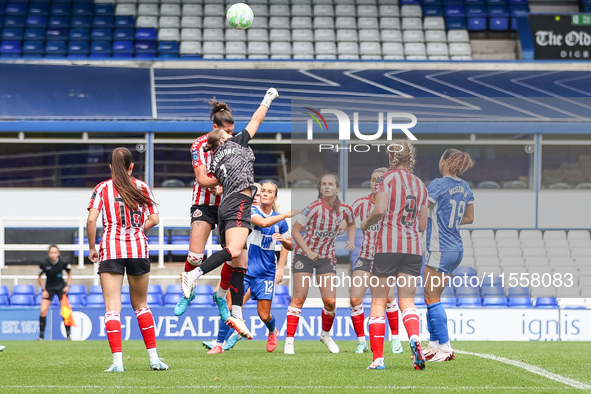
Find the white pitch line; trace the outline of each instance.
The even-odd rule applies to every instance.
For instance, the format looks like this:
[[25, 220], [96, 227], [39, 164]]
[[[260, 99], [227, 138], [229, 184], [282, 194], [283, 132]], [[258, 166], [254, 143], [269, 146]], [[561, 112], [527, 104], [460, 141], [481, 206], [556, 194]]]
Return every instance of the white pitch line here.
[[372, 389], [417, 389], [440, 390], [462, 389], [469, 390], [520, 390], [524, 391], [533, 390], [540, 391], [544, 390], [548, 391], [565, 390], [570, 388], [564, 387], [559, 388], [553, 387], [537, 387], [507, 386], [503, 387], [489, 386], [398, 386], [394, 385], [380, 386], [302, 386], [286, 385], [264, 386], [247, 385], [239, 386], [223, 386], [205, 385], [183, 386], [119, 386], [86, 385], [80, 386], [66, 385], [5, 385], [0, 388], [11, 389], [49, 389], [53, 388], [70, 389], [87, 389], [91, 390], [98, 389], [219, 389], [223, 390], [234, 389], [295, 389], [299, 390], [320, 389], [342, 389], [349, 390]]
[[557, 374], [551, 372], [539, 367], [522, 362], [488, 354], [475, 353], [453, 349], [456, 353], [475, 356], [496, 361], [521, 368], [522, 368], [530, 372], [555, 381], [571, 386], [578, 389], [591, 389], [591, 385]]

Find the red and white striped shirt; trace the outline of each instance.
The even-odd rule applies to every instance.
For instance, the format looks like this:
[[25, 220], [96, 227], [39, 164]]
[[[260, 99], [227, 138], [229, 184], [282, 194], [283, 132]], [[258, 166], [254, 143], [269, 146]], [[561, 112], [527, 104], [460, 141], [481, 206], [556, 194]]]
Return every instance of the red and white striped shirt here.
[[418, 177], [404, 169], [390, 170], [376, 181], [376, 191], [380, 193], [388, 193], [389, 197], [388, 207], [380, 223], [381, 227], [378, 236], [376, 253], [393, 253], [422, 255], [419, 226], [419, 213], [421, 208], [428, 205], [428, 194], [426, 186]]
[[[203, 148], [207, 143], [209, 133], [196, 139], [191, 147], [191, 153], [193, 169], [203, 165], [206, 166], [206, 173], [209, 178], [214, 178], [213, 173], [209, 172], [209, 166], [212, 160], [213, 153], [212, 151], [204, 152]], [[211, 193], [208, 188], [201, 187], [195, 179], [194, 184], [192, 198], [192, 205], [202, 205], [219, 206], [221, 199], [221, 195], [216, 196]]]
[[[334, 263], [336, 262], [335, 251], [335, 241], [338, 235], [339, 227], [344, 219], [348, 225], [354, 224], [354, 218], [352, 208], [342, 201], [338, 212], [325, 205], [323, 199], [318, 199], [311, 204], [302, 211], [297, 220], [305, 229], [304, 240], [311, 250], [319, 254], [321, 259], [329, 259]], [[296, 244], [295, 254], [306, 255], [303, 249]]]
[[[149, 215], [158, 213], [157, 207], [153, 205], [142, 205], [132, 212], [127, 206], [115, 187], [112, 179], [100, 183], [95, 187], [87, 209], [95, 208], [102, 213], [103, 223], [103, 234], [99, 250], [99, 262], [112, 259], [135, 258], [149, 258], [148, 242], [143, 230], [145, 221]], [[150, 198], [154, 200], [153, 193], [147, 184], [135, 178], [130, 179], [140, 189], [148, 194]]]
[[[370, 260], [374, 259], [377, 238], [381, 224], [377, 223], [370, 226], [370, 227], [367, 231], [363, 231], [363, 238], [359, 258], [364, 258]], [[369, 217], [375, 206], [372, 194], [359, 198], [353, 205], [353, 215], [362, 222], [364, 221]]]

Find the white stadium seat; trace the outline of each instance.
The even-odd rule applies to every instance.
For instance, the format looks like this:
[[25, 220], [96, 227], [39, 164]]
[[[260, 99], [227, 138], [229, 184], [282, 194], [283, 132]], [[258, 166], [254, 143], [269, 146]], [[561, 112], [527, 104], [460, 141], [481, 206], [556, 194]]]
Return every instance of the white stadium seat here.
[[289, 29], [291, 26], [289, 17], [285, 17], [271, 16], [269, 19], [268, 24], [269, 22], [269, 28], [274, 29]]
[[379, 42], [360, 42], [359, 46], [359, 50], [362, 60], [382, 60], [381, 53], [381, 47]]
[[400, 30], [401, 26], [400, 21], [400, 19], [396, 17], [381, 17], [380, 19], [380, 23], [379, 28], [382, 30]]
[[359, 18], [364, 17], [377, 18], [378, 16], [378, 8], [374, 5], [358, 5], [357, 8], [357, 15]]
[[228, 59], [246, 59], [247, 50], [246, 43], [243, 41], [227, 41], [225, 45], [226, 57]]
[[398, 17], [400, 16], [399, 7], [394, 5], [380, 5], [379, 7], [379, 11], [378, 15], [381, 17]]
[[579, 240], [583, 239], [584, 240], [588, 240], [590, 239], [590, 235], [588, 230], [570, 230], [568, 233], [568, 237], [569, 241], [572, 240]]
[[552, 239], [554, 240], [558, 239], [562, 239], [566, 240], [566, 232], [563, 230], [546, 230], [543, 235], [544, 240], [548, 240]]
[[402, 30], [422, 30], [423, 28], [422, 22], [421, 18], [402, 18], [402, 22], [401, 27], [402, 25]]
[[477, 239], [494, 239], [494, 231], [492, 230], [473, 230], [471, 233], [471, 237], [473, 241]]
[[159, 8], [157, 4], [139, 4], [137, 14], [140, 16], [158, 16], [159, 14]]
[[512, 247], [510, 248], [516, 247], [518, 248], [522, 246], [521, 245], [520, 241], [516, 238], [517, 239], [502, 239], [502, 238], [496, 240], [497, 246], [498, 249]]
[[312, 29], [312, 21], [311, 17], [292, 17], [291, 20], [291, 25], [292, 29]]
[[203, 16], [203, 9], [201, 4], [184, 4], [182, 8], [182, 15], [185, 16]]
[[345, 42], [358, 41], [357, 31], [355, 30], [347, 30], [339, 29], [338, 31], [337, 29], [336, 40], [338, 42]]
[[252, 41], [248, 43], [248, 53], [249, 59], [268, 59], [270, 53], [269, 48], [269, 44], [266, 42], [252, 42]]
[[226, 29], [225, 32], [225, 40], [228, 41], [246, 41], [246, 30]]
[[200, 55], [202, 51], [201, 46], [201, 42], [197, 41], [182, 41], [180, 45], [180, 54], [183, 55], [183, 54], [190, 55]]
[[317, 41], [335, 41], [335, 33], [333, 29], [316, 29], [314, 32], [314, 40]]
[[206, 41], [218, 41], [223, 39], [224, 37], [224, 30], [222, 29], [204, 29], [203, 32], [203, 40]]
[[181, 41], [202, 41], [202, 30], [200, 29], [192, 29], [186, 28], [188, 29], [181, 29]]
[[356, 29], [356, 19], [352, 17], [338, 17], [337, 16], [335, 25], [336, 29]]
[[154, 16], [139, 16], [136, 20], [136, 27], [141, 28], [158, 28], [158, 18]]
[[136, 14], [136, 5], [134, 4], [117, 4], [117, 5], [115, 9], [115, 15], [118, 16], [135, 16]]
[[247, 32], [248, 41], [262, 41], [267, 42], [269, 38], [268, 35], [268, 30], [266, 29], [248, 29]]
[[474, 248], [487, 247], [496, 247], [496, 241], [492, 238], [477, 238], [472, 241], [472, 244]]
[[225, 49], [224, 42], [220, 41], [204, 41], [203, 44], [203, 59], [222, 59], [225, 53]]
[[310, 42], [299, 42], [294, 40], [292, 47], [293, 54], [293, 58], [299, 60], [310, 59], [314, 59], [314, 45]]
[[278, 42], [272, 41], [270, 47], [271, 59], [291, 59], [291, 43], [287, 42]]
[[425, 17], [423, 22], [424, 24], [423, 26], [425, 30], [445, 30], [445, 23], [443, 17]]
[[404, 60], [404, 51], [402, 43], [396, 42], [383, 42], [382, 45], [382, 54], [384, 60]]
[[[288, 5], [280, 4], [271, 4], [269, 8], [269, 15], [272, 17], [290, 17], [290, 9]], [[256, 19], [256, 14], [255, 17]]]
[[358, 29], [362, 30], [363, 29], [377, 29], [379, 25], [378, 24], [378, 19], [374, 17], [359, 17], [357, 21], [357, 25]]
[[453, 29], [455, 30], [449, 30], [448, 33], [448, 42], [453, 43], [451, 42], [458, 43], [466, 43], [470, 42], [468, 32], [467, 30], [459, 30]]
[[331, 18], [335, 16], [335, 13], [333, 8], [332, 5], [329, 5], [315, 4], [313, 9], [313, 13], [314, 17], [331, 17]]
[[381, 41], [384, 42], [401, 42], [402, 40], [402, 35], [400, 30], [381, 30]]
[[400, 10], [400, 14], [403, 18], [405, 17], [422, 18], [422, 11], [421, 6], [415, 5], [403, 5]]
[[161, 41], [180, 41], [180, 33], [179, 29], [159, 29], [158, 34], [158, 40]]
[[423, 43], [424, 41], [424, 35], [422, 30], [404, 30], [403, 33], [403, 42], [408, 43]]
[[313, 21], [313, 28], [316, 29], [333, 29], [334, 27], [334, 18], [330, 17], [315, 17]]
[[271, 29], [270, 32], [270, 41], [274, 42], [278, 42], [291, 41], [291, 33], [289, 29]]
[[517, 230], [497, 230], [495, 234], [495, 238], [498, 240], [503, 239], [519, 239], [519, 234]]
[[181, 16], [181, 6], [178, 4], [161, 4], [160, 9], [160, 15], [165, 16]]
[[310, 42], [314, 41], [313, 31], [310, 29], [295, 29], [293, 30], [292, 31], [292, 35], [293, 41], [310, 41]]
[[369, 29], [365, 30], [359, 30], [359, 41], [370, 42], [379, 42], [380, 40], [380, 34], [378, 30], [370, 29], [372, 30]]
[[442, 30], [426, 30], [425, 33], [425, 41], [428, 43], [432, 42], [433, 43], [446, 43], [447, 41], [446, 35], [444, 31]]

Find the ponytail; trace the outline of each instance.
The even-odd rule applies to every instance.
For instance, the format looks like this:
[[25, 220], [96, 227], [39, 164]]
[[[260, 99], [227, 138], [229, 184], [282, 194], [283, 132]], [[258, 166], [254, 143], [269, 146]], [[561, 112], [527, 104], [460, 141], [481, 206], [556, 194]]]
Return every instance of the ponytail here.
[[115, 188], [124, 200], [125, 204], [130, 210], [134, 210], [140, 205], [151, 205], [156, 203], [148, 196], [148, 194], [137, 187], [133, 184], [128, 173], [128, 172], [133, 161], [132, 153], [125, 147], [115, 148], [111, 155], [110, 161], [113, 181]]
[[[320, 178], [320, 180], [317, 185], [318, 194], [318, 198], [322, 198], [321, 188], [322, 182], [322, 181], [325, 177], [330, 176], [334, 178], [336, 183], [337, 188], [341, 188], [341, 184], [339, 179], [337, 175], [333, 173], [326, 173], [328, 174], [323, 174]], [[341, 202], [338, 196], [338, 195], [334, 196], [336, 197], [332, 207], [331, 208], [336, 211], [339, 211], [340, 209]]]
[[458, 176], [462, 174], [472, 167], [474, 164], [469, 154], [466, 152], [455, 149], [448, 149], [443, 153], [442, 158], [444, 162], [442, 166], [445, 173], [446, 172]]
[[226, 124], [232, 125], [235, 123], [230, 109], [226, 103], [217, 101], [215, 97], [210, 101], [206, 101], [210, 107], [210, 118], [215, 125], [222, 128]]
[[394, 140], [391, 145], [388, 146], [387, 149], [389, 160], [389, 169], [392, 170], [396, 168], [401, 165], [405, 165], [408, 172], [413, 173], [413, 171], [416, 159], [416, 150], [414, 146], [406, 140]]

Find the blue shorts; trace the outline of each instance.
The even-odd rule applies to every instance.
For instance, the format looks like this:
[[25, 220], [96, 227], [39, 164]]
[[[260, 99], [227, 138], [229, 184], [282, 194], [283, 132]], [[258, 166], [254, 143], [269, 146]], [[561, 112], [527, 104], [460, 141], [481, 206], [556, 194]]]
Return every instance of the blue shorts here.
[[463, 251], [448, 251], [444, 252], [425, 252], [425, 265], [434, 269], [441, 273], [448, 275], [451, 275], [461, 262], [463, 257]]
[[254, 300], [272, 300], [274, 295], [275, 285], [275, 277], [264, 277], [262, 278], [249, 276], [247, 275], [244, 280], [244, 292], [246, 293], [250, 287], [251, 293], [251, 298]]

